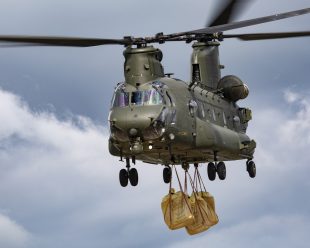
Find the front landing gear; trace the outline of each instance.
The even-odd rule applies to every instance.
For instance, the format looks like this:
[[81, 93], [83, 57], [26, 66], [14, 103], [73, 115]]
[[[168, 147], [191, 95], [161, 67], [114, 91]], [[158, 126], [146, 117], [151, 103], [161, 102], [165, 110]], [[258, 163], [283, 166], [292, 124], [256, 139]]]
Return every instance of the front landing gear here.
[[127, 170], [125, 169], [121, 169], [119, 173], [119, 180], [122, 187], [126, 187], [128, 185], [128, 181], [129, 175]]
[[133, 186], [137, 186], [138, 184], [138, 173], [136, 168], [133, 168], [129, 170], [129, 180], [131, 185]]
[[216, 167], [214, 163], [210, 162], [208, 165], [208, 169], [207, 167], [208, 173], [208, 177], [210, 181], [214, 181], [216, 177]]
[[[126, 158], [126, 169], [121, 169], [119, 173], [119, 180], [122, 187], [126, 187], [128, 184], [128, 180], [132, 186], [137, 186], [138, 184], [138, 173], [136, 168], [131, 168], [130, 170], [130, 162], [129, 158]], [[133, 161], [135, 164], [135, 160], [133, 157]]]
[[251, 161], [247, 161], [246, 166], [247, 164], [247, 170], [249, 174], [250, 177], [253, 178], [256, 176], [256, 166], [254, 162], [255, 161], [249, 160]]
[[163, 169], [163, 178], [164, 182], [168, 184], [169, 183], [170, 183], [172, 175], [172, 172], [171, 167], [167, 166]]

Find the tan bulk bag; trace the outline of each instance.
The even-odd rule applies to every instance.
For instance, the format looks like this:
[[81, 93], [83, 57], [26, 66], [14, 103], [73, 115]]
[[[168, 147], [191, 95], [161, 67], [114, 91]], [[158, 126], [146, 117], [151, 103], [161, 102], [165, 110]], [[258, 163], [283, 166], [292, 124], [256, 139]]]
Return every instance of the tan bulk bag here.
[[203, 191], [198, 193], [207, 203], [208, 207], [210, 211], [209, 212], [210, 215], [208, 217], [209, 221], [214, 225], [218, 223], [219, 221], [218, 217], [215, 210], [215, 203], [214, 198], [210, 193], [205, 191], [204, 193]]
[[189, 198], [184, 192], [180, 191], [179, 191], [175, 193], [171, 190], [170, 189], [170, 193], [163, 198], [161, 205], [162, 211], [164, 216], [164, 220], [168, 227], [172, 230], [173, 230], [185, 227], [185, 226], [190, 225], [194, 222], [194, 217], [191, 211], [191, 208]]
[[[194, 181], [188, 173], [193, 192], [191, 196], [191, 201], [192, 211], [194, 215], [195, 222], [193, 224], [186, 227], [187, 232], [191, 235], [197, 234], [207, 230], [212, 226], [218, 223], [218, 217], [215, 212], [215, 205], [213, 196], [207, 192], [204, 185], [200, 174], [198, 170], [198, 166], [195, 168]], [[201, 192], [198, 192], [197, 188], [200, 188]]]
[[[199, 172], [198, 167], [196, 167], [195, 170], [195, 175], [193, 185], [193, 190], [198, 193], [196, 194], [201, 197], [202, 197], [207, 204], [209, 209], [209, 211], [207, 211], [209, 221], [213, 223], [213, 225], [217, 224], [219, 221], [218, 217], [215, 210], [215, 201], [213, 196], [208, 192], [207, 192], [205, 187], [201, 176]], [[198, 192], [198, 184], [200, 187], [200, 192]], [[194, 185], [196, 182], [196, 188], [195, 185]]]
[[209, 216], [211, 216], [210, 209], [207, 202], [198, 194], [194, 192], [192, 193], [191, 199], [192, 213], [193, 211], [195, 221], [193, 224], [186, 226], [186, 229], [189, 234], [192, 235], [200, 233], [209, 229], [213, 224], [214, 223], [209, 220]]

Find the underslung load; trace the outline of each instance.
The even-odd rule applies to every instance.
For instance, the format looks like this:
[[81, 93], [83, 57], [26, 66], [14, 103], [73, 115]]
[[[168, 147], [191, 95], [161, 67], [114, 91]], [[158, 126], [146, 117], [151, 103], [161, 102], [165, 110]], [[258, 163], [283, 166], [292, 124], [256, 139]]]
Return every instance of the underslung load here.
[[[212, 226], [218, 223], [218, 217], [215, 211], [215, 204], [213, 196], [208, 192], [206, 190], [197, 167], [195, 167], [194, 178], [191, 177], [187, 170], [185, 170], [185, 174], [184, 187], [182, 187], [179, 176], [175, 167], [174, 168], [176, 174], [180, 190], [177, 193], [172, 187], [172, 180], [170, 181], [169, 192], [162, 200], [161, 206], [164, 217], [164, 221], [171, 230], [179, 229], [184, 227], [188, 234], [192, 235], [200, 233], [207, 230]], [[191, 197], [187, 192], [187, 186], [188, 178], [192, 189]]]

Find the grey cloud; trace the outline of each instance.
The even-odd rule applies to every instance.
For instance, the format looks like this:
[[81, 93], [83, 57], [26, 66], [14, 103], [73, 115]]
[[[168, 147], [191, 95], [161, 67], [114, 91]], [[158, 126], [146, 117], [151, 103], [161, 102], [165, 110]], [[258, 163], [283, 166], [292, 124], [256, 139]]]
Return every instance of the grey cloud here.
[[1, 247], [12, 248], [18, 248], [27, 247], [29, 244], [32, 238], [30, 234], [21, 226], [19, 224], [12, 220], [7, 216], [0, 213], [0, 245]]

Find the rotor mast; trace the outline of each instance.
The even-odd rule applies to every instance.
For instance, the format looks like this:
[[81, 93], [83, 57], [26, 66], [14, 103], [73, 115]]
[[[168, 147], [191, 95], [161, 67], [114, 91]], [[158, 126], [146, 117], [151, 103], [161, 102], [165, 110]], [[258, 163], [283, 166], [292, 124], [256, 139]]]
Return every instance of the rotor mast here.
[[126, 83], [131, 85], [137, 87], [149, 81], [154, 80], [160, 77], [164, 77], [164, 70], [161, 62], [163, 55], [160, 49], [156, 48], [152, 46], [141, 46], [137, 48], [133, 48], [129, 46], [124, 50], [123, 54], [125, 58], [124, 67], [124, 74]]
[[203, 42], [195, 42], [193, 45], [193, 50], [191, 58], [191, 70], [192, 80], [191, 84], [196, 84], [202, 88], [208, 90], [213, 90], [217, 89], [217, 85], [221, 77], [221, 71], [220, 73], [221, 66], [219, 60], [219, 47], [220, 43], [215, 41], [207, 41]]

